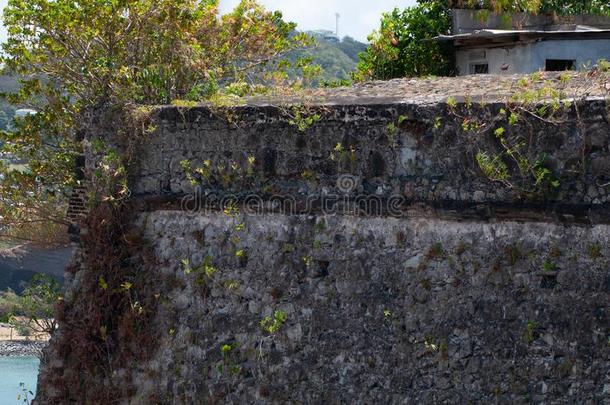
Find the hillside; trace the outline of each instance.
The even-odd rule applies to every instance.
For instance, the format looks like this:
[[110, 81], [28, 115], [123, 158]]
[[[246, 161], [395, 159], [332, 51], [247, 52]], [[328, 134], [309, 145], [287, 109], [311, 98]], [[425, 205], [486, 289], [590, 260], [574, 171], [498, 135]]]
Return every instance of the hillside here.
[[[15, 107], [6, 102], [6, 100], [0, 98], [0, 130], [5, 130], [13, 116], [16, 109]], [[0, 75], [0, 93], [9, 93], [17, 91], [19, 87], [18, 81], [16, 76], [8, 75]]]
[[316, 39], [317, 44], [313, 47], [306, 50], [291, 53], [288, 57], [291, 61], [295, 61], [300, 58], [307, 57], [312, 58], [312, 62], [321, 65], [324, 70], [323, 79], [328, 80], [341, 80], [350, 79], [352, 73], [356, 68], [358, 60], [358, 54], [366, 49], [367, 45], [347, 36], [338, 42], [335, 36], [325, 35], [319, 32], [307, 32]]

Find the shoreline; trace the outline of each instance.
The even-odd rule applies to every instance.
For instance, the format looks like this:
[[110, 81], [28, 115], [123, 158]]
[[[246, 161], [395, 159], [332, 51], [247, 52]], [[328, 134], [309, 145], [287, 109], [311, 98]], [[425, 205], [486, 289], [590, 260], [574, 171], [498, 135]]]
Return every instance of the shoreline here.
[[0, 341], [0, 357], [40, 357], [43, 349], [48, 345], [48, 341], [10, 341]]

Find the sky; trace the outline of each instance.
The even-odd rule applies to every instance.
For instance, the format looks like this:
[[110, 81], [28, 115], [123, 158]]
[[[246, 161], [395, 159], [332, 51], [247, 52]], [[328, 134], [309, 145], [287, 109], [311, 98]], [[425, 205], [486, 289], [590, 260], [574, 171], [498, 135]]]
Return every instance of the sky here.
[[[403, 8], [415, 4], [416, 0], [289, 0], [259, 0], [268, 10], [279, 10], [283, 12], [285, 20], [297, 23], [300, 30], [328, 29], [335, 31], [335, 12], [340, 14], [339, 36], [348, 35], [358, 40], [365, 42], [369, 33], [378, 27], [380, 19], [382, 13], [391, 10], [395, 7]], [[221, 10], [225, 12], [230, 11], [240, 0], [220, 0]], [[0, 26], [0, 40], [2, 41], [7, 37], [4, 27]], [[0, 0], [0, 5], [2, 9], [6, 6], [7, 0]]]
[[[328, 29], [335, 31], [335, 13], [340, 13], [339, 33], [340, 37], [347, 35], [364, 42], [372, 30], [378, 28], [381, 14], [391, 10], [395, 7], [404, 8], [415, 4], [417, 0], [291, 0], [258, 0], [269, 10], [282, 10], [285, 20], [297, 23], [300, 30]], [[220, 0], [221, 8], [225, 13], [237, 4], [240, 0]]]
[[[6, 38], [6, 31], [5, 27], [1, 24], [0, 25], [0, 42], [4, 42], [4, 41]], [[2, 10], [6, 7], [7, 3], [8, 0], [0, 0], [0, 7]]]

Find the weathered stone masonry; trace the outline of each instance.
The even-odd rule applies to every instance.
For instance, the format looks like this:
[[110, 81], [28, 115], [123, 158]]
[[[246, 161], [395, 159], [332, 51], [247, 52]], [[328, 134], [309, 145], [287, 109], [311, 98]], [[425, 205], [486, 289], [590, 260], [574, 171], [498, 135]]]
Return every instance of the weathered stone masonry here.
[[[161, 107], [153, 115], [154, 132], [138, 144], [137, 165], [131, 166], [131, 225], [142, 232], [159, 263], [149, 272], [159, 301], [148, 327], [159, 332], [147, 360], [116, 369], [96, 387], [57, 386], [75, 365], [55, 351], [70, 325], [63, 325], [47, 353], [39, 388], [38, 403], [66, 403], [100, 387], [120, 391], [118, 403], [506, 403], [576, 403], [601, 404], [610, 401], [610, 185], [609, 123], [606, 102], [592, 99], [581, 105], [581, 122], [577, 122], [574, 111], [566, 111], [564, 124], [555, 126], [530, 117], [511, 130], [532, 132], [534, 152], [545, 153], [561, 184], [550, 192], [526, 200], [483, 176], [473, 156], [480, 150], [498, 150], [492, 134], [465, 134], [445, 103], [418, 103], [374, 97], [357, 101], [326, 100], [315, 108], [323, 118], [302, 133], [289, 123], [284, 109], [260, 104], [234, 108], [230, 115], [218, 109]], [[98, 115], [88, 128], [88, 140], [101, 137], [120, 149], [126, 147], [108, 115]], [[82, 265], [70, 279], [65, 306], [77, 306], [78, 288], [88, 269]], [[274, 335], [262, 330], [260, 320], [282, 310], [287, 318]], [[210, 169], [194, 175], [197, 186], [187, 178], [182, 161]], [[501, 106], [490, 102], [477, 113], [486, 120]], [[185, 258], [191, 267], [214, 268], [214, 275], [185, 271]], [[235, 209], [226, 209], [228, 200], [236, 201]]]

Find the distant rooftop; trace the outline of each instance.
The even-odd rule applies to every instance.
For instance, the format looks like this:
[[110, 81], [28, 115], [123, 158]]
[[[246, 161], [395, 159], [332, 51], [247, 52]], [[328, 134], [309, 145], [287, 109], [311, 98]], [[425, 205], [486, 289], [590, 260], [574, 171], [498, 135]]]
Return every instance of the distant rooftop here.
[[521, 40], [525, 41], [539, 38], [552, 39], [568, 38], [573, 39], [577, 38], [586, 39], [601, 38], [606, 39], [610, 39], [610, 29], [600, 29], [583, 26], [563, 27], [565, 28], [552, 30], [515, 30], [485, 29], [477, 30], [467, 33], [452, 35], [441, 35], [433, 38], [438, 41], [454, 41], [455, 45], [472, 44], [483, 41], [487, 43], [494, 40], [503, 41], [510, 40], [512, 41]]

